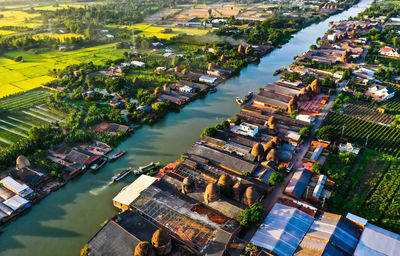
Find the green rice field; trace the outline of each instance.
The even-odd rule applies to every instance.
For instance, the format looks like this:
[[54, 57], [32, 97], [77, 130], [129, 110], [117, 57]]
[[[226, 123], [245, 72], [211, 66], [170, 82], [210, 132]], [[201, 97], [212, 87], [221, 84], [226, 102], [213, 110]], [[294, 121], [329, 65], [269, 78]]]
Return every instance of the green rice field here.
[[[63, 68], [69, 65], [92, 61], [96, 64], [104, 63], [105, 60], [118, 58], [123, 56], [124, 50], [117, 50], [114, 43], [72, 51], [62, 52], [57, 50], [53, 50], [43, 53], [37, 54], [25, 51], [11, 51], [0, 57], [0, 98], [2, 98], [17, 93], [28, 91], [38, 87], [47, 82], [54, 80], [56, 78], [48, 76], [49, 69], [59, 68]], [[15, 62], [14, 59], [18, 56], [22, 56], [25, 62]]]

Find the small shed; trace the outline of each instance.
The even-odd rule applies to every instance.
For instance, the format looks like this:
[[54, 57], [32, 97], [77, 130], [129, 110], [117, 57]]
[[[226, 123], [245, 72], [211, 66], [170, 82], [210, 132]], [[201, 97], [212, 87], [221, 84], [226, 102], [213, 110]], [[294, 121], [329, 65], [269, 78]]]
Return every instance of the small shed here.
[[300, 198], [302, 197], [309, 182], [312, 176], [312, 172], [304, 168], [300, 168], [298, 169], [297, 169], [290, 181], [288, 185], [285, 189], [285, 193], [296, 198]]

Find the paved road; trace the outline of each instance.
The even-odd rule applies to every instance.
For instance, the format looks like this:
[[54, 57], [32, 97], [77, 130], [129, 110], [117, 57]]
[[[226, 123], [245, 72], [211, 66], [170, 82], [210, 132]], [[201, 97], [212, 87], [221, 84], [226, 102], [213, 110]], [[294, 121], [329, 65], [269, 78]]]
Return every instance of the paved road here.
[[[300, 151], [294, 156], [293, 163], [294, 163], [293, 170], [300, 168], [303, 164], [302, 160], [307, 152], [314, 136], [316, 131], [320, 126], [333, 105], [335, 100], [338, 95], [349, 82], [345, 80], [340, 83], [340, 85], [335, 94], [330, 99], [328, 103], [324, 109], [319, 115], [312, 128], [311, 134], [307, 140], [303, 144]], [[288, 184], [294, 173], [294, 171], [292, 171], [285, 179], [283, 183], [276, 186], [272, 192], [267, 197], [263, 202], [263, 206], [265, 210], [264, 219], [268, 214], [279, 198], [288, 198], [293, 199], [284, 194], [283, 192], [285, 188]], [[249, 242], [258, 228], [259, 225], [256, 225], [248, 230], [244, 235], [242, 239]]]

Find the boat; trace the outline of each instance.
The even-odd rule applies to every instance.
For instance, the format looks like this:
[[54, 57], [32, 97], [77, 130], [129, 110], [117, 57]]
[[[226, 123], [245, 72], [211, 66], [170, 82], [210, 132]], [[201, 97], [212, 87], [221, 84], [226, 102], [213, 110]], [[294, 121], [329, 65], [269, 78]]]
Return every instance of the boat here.
[[159, 165], [158, 161], [157, 163], [152, 162], [148, 164], [148, 165], [140, 167], [137, 169], [133, 171], [135, 175], [138, 175], [146, 173], [155, 168]]
[[282, 72], [283, 72], [283, 68], [280, 68], [276, 70], [273, 74], [275, 76], [276, 76]]
[[250, 91], [245, 97], [245, 101], [249, 101], [253, 96], [253, 92]]
[[101, 157], [99, 161], [91, 166], [90, 169], [93, 171], [97, 171], [107, 163], [108, 159], [107, 157]]
[[130, 174], [132, 169], [132, 167], [129, 167], [122, 171], [123, 172], [118, 173], [111, 178], [112, 182], [116, 182], [119, 181]]
[[127, 151], [125, 150], [121, 151], [119, 153], [115, 154], [112, 155], [109, 160], [111, 161], [109, 162], [112, 162], [123, 156]]
[[213, 87], [215, 88], [213, 88], [209, 91], [212, 93], [216, 93], [217, 92], [217, 88]]
[[236, 97], [235, 101], [236, 101], [237, 104], [242, 105], [244, 103], [243, 99], [239, 98], [241, 97]]

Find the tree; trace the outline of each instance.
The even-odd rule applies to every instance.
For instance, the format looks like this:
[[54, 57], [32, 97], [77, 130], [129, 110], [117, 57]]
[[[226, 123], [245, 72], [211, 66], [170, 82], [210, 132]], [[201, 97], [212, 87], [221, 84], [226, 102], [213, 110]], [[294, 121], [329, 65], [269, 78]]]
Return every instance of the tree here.
[[328, 88], [335, 88], [335, 82], [328, 77], [325, 77], [322, 82], [321, 85]]
[[273, 172], [271, 176], [268, 181], [270, 183], [268, 184], [274, 185], [282, 183], [284, 180], [283, 176], [279, 173], [277, 172]]
[[212, 17], [212, 9], [210, 7], [208, 10], [209, 17]]
[[278, 171], [281, 172], [285, 171], [286, 169], [286, 167], [282, 164], [278, 166]]
[[243, 226], [248, 227], [260, 221], [263, 216], [263, 214], [265, 210], [262, 205], [261, 203], [257, 202], [253, 204], [248, 208], [242, 211], [238, 218], [239, 223]]
[[334, 127], [330, 125], [327, 125], [323, 127], [316, 130], [316, 138], [320, 140], [327, 141], [329, 141], [335, 138], [336, 135]]
[[17, 56], [15, 59], [16, 62], [20, 62], [23, 61], [23, 57], [21, 56]]
[[322, 169], [322, 165], [318, 162], [316, 162], [311, 168], [315, 173], [320, 174]]
[[217, 131], [218, 130], [214, 127], [207, 127], [209, 128], [205, 128], [201, 135], [201, 137], [207, 136], [210, 137], [214, 137], [216, 135]]
[[304, 138], [308, 138], [311, 134], [311, 126], [306, 126], [308, 127], [303, 127], [299, 132], [300, 135]]

